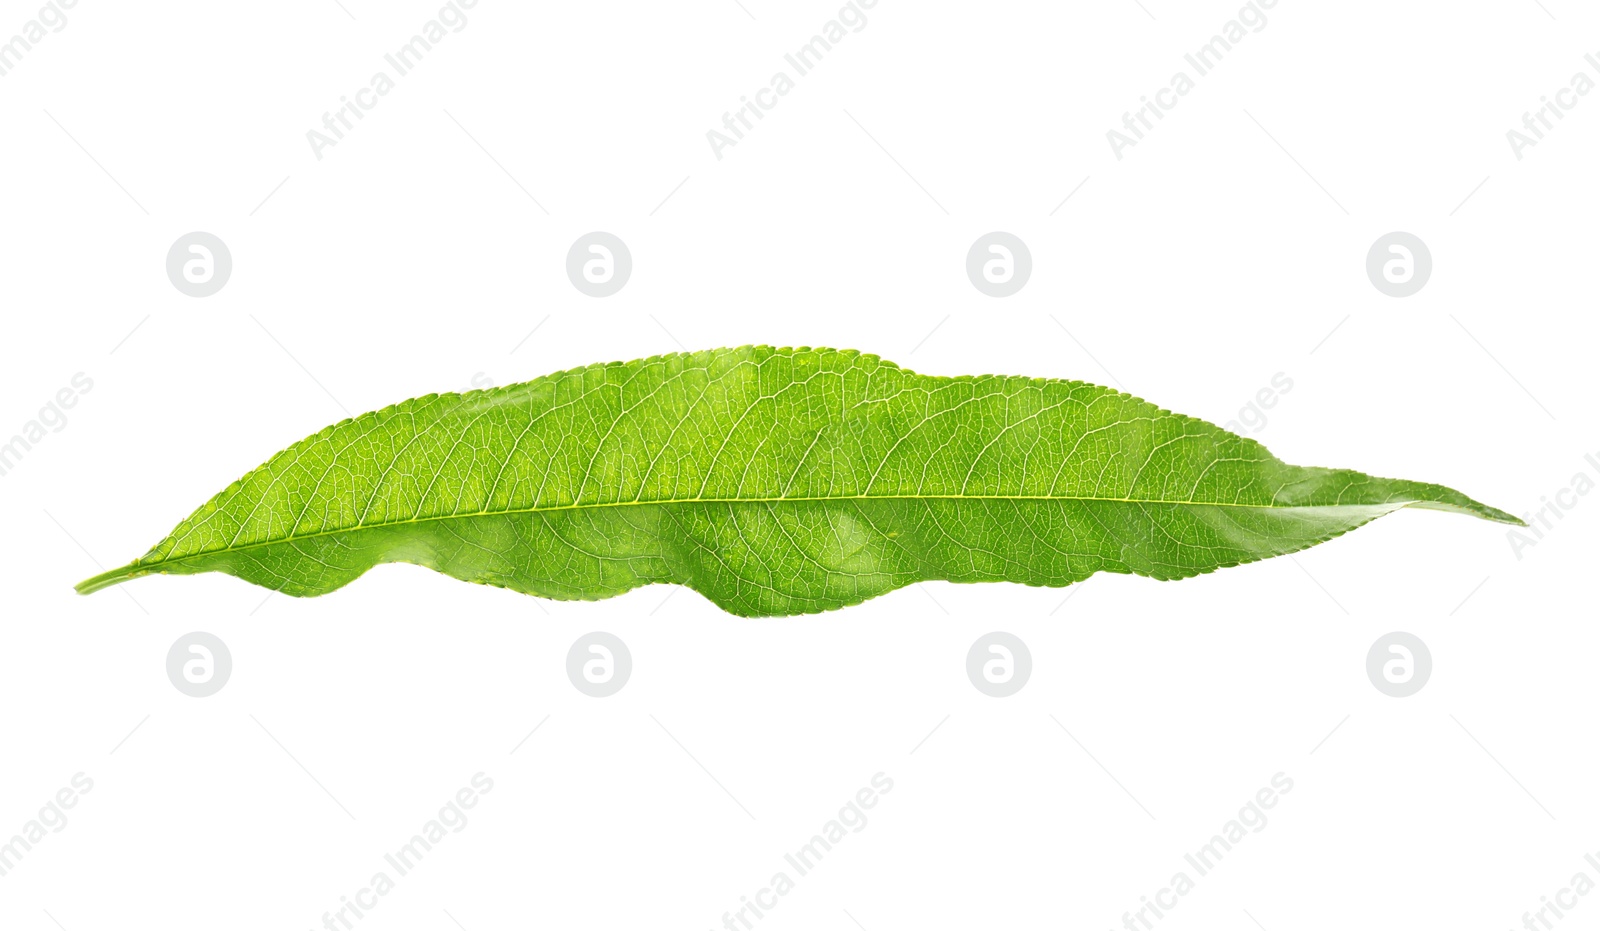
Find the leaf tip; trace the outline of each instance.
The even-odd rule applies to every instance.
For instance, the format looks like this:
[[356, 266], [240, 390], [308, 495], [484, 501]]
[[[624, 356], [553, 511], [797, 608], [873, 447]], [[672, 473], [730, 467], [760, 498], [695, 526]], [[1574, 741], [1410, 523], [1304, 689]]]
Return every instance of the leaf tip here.
[[1504, 511], [1463, 496], [1458, 496], [1460, 500], [1442, 500], [1436, 499], [1412, 501], [1407, 506], [1428, 510], [1436, 510], [1467, 515], [1494, 522], [1524, 527], [1528, 526], [1524, 520]]
[[1510, 513], [1488, 505], [1480, 503], [1474, 515], [1492, 521], [1522, 527], [1528, 527], [1526, 521]]

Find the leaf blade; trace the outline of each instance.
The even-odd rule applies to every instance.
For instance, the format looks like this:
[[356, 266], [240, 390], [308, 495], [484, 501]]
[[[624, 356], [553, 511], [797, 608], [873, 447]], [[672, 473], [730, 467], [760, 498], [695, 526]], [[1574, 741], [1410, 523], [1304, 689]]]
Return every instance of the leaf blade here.
[[214, 497], [140, 560], [80, 584], [85, 593], [149, 572], [224, 571], [289, 594], [319, 594], [339, 588], [380, 562], [415, 562], [460, 578], [554, 598], [599, 598], [656, 582], [686, 583], [732, 613], [756, 615], [827, 611], [929, 578], [1065, 585], [1102, 570], [1178, 579], [1315, 545], [1403, 506], [1431, 507], [1515, 524], [1516, 518], [1444, 487], [1282, 463], [1255, 442], [1097, 385], [1006, 376], [944, 378], [920, 375], [856, 351], [745, 347], [590, 366], [483, 393], [426, 396], [334, 425], [286, 449]]

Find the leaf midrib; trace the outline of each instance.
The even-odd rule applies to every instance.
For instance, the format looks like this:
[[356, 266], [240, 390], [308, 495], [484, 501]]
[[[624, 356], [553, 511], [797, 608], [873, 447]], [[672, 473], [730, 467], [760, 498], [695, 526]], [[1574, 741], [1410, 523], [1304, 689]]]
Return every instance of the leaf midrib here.
[[1387, 508], [1390, 504], [1283, 505], [1125, 498], [1092, 496], [1020, 495], [905, 494], [754, 498], [693, 498], [604, 502], [460, 513], [371, 524], [361, 524], [227, 547], [205, 550], [147, 563], [137, 563], [138, 568], [181, 562], [206, 556], [230, 553], [355, 532], [410, 526], [442, 521], [607, 508], [696, 504], [767, 504], [853, 502], [887, 500], [1037, 501], [1116, 503], [1161, 506], [1207, 507], [1289, 511], [1330, 510], [1346, 508]]

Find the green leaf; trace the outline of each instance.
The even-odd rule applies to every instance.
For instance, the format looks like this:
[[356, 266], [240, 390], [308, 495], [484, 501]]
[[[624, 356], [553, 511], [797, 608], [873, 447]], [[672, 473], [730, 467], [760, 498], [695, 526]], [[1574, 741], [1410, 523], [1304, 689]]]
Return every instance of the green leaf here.
[[1104, 570], [1173, 580], [1307, 548], [1404, 506], [1445, 510], [1513, 524], [1519, 520], [1443, 486], [1282, 463], [1257, 442], [1109, 389], [1082, 382], [1002, 376], [933, 378], [854, 351], [744, 347], [589, 366], [498, 389], [421, 397], [337, 424], [284, 450], [207, 502], [139, 561], [80, 583], [83, 594], [146, 574], [221, 571], [290, 595], [330, 593], [381, 562], [413, 562], [461, 579], [556, 599], [602, 599], [650, 583], [686, 584], [728, 612], [747, 616], [798, 614], [847, 606], [920, 580], [1003, 581], [1062, 587]]

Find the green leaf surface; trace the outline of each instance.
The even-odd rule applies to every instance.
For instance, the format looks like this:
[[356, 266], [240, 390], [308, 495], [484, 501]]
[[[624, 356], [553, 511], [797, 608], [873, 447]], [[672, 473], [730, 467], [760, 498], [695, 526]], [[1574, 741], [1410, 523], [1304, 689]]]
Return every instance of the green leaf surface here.
[[422, 397], [339, 423], [285, 449], [207, 502], [137, 562], [80, 583], [83, 594], [146, 574], [221, 571], [290, 595], [333, 592], [378, 563], [408, 561], [463, 579], [555, 599], [601, 599], [655, 582], [688, 585], [728, 612], [749, 617], [833, 610], [925, 579], [1065, 586], [1102, 570], [1175, 580], [1310, 547], [1405, 506], [1445, 510], [1513, 524], [1519, 520], [1443, 486], [1282, 463], [1256, 442], [1110, 389], [1082, 382], [1009, 376], [933, 377], [855, 351], [744, 347], [589, 366], [502, 388]]

